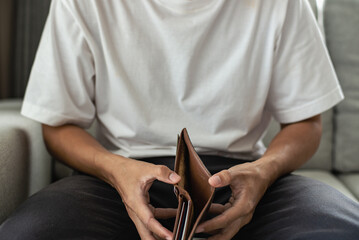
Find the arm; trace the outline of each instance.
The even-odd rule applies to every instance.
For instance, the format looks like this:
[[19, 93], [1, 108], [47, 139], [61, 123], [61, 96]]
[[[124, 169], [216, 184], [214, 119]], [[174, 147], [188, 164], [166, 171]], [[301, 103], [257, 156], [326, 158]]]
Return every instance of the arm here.
[[[157, 179], [170, 184], [176, 183], [180, 180], [179, 176], [165, 166], [159, 166], [148, 163], [127, 158], [117, 155], [111, 153], [101, 146], [94, 138], [81, 128], [71, 125], [66, 125], [58, 127], [51, 127], [43, 124], [43, 134], [46, 145], [51, 153], [68, 165], [83, 172], [90, 174], [99, 178], [113, 186], [120, 194], [125, 205], [128, 213], [135, 225], [142, 239], [148, 239], [155, 240], [155, 235], [165, 239], [171, 239], [172, 233], [161, 225], [155, 218], [154, 212], [154, 208], [149, 205], [148, 199], [148, 191], [153, 181]], [[166, 215], [166, 213], [157, 208], [156, 213], [162, 216]]]
[[300, 122], [289, 124], [281, 124], [281, 130], [278, 134], [272, 141], [263, 157], [258, 162], [260, 167], [262, 163], [268, 176], [270, 183], [272, 183], [278, 178], [297, 169], [310, 159], [319, 147], [320, 140], [322, 133], [322, 127], [320, 114], [316, 116]]
[[[220, 208], [223, 213], [216, 217], [202, 224], [198, 227], [197, 232], [207, 232], [218, 231], [218, 234], [209, 239], [230, 239], [237, 233], [240, 228], [249, 223], [252, 218], [255, 208], [269, 186], [278, 178], [297, 169], [309, 159], [315, 152], [319, 145], [321, 134], [321, 122], [320, 115], [308, 119], [295, 123], [281, 125], [281, 130], [272, 141], [264, 155], [256, 161], [235, 166], [227, 170], [222, 171], [216, 174], [209, 179], [209, 183], [215, 187], [221, 187], [229, 185], [232, 191], [232, 197], [228, 203]], [[216, 212], [220, 206], [216, 206]]]

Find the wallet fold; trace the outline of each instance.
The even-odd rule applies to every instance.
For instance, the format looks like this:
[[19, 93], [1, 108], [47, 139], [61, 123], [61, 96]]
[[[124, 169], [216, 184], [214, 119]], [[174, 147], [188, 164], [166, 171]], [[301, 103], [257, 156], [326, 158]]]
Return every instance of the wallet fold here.
[[175, 161], [175, 167], [174, 171], [181, 177], [181, 181], [173, 187], [178, 200], [178, 206], [174, 230], [174, 240], [192, 239], [196, 228], [204, 218], [212, 202], [214, 194], [214, 187], [208, 184], [208, 180], [211, 176], [211, 175], [196, 152], [192, 144], [186, 129], [184, 128], [178, 137], [177, 150]]

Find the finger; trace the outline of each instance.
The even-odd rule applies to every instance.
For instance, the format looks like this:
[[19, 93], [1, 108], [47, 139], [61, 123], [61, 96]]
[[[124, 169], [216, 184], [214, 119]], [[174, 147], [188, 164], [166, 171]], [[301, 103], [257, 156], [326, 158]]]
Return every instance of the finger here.
[[230, 240], [238, 233], [241, 228], [249, 222], [251, 218], [248, 216], [238, 219], [230, 224], [229, 224], [224, 228], [220, 231], [212, 235], [208, 240]]
[[[226, 229], [231, 223], [222, 216], [224, 215], [219, 215], [221, 216], [216, 217], [201, 224], [197, 227], [196, 232], [197, 233], [205, 232], [207, 233], [214, 232], [214, 231]], [[241, 226], [245, 224], [241, 222], [243, 222], [244, 218], [240, 217], [242, 218], [235, 219], [237, 220], [234, 222], [238, 222], [238, 226]], [[239, 228], [236, 229], [239, 230]]]
[[143, 199], [140, 199], [140, 204], [136, 204], [137, 208], [136, 209], [132, 209], [133, 211], [141, 221], [146, 228], [153, 233], [160, 237], [164, 239], [171, 239], [172, 237], [172, 232], [171, 232], [166, 228], [161, 225], [155, 218], [148, 204], [143, 201]]
[[229, 222], [226, 220], [223, 214], [222, 214], [213, 218], [202, 223], [197, 227], [196, 232], [197, 233], [207, 232], [206, 233], [212, 232], [216, 230], [224, 228]]
[[228, 170], [224, 170], [220, 172], [215, 174], [216, 175], [211, 176], [208, 181], [210, 185], [216, 188], [221, 187], [227, 186], [231, 184], [231, 178], [232, 180], [231, 172]]
[[166, 228], [161, 225], [155, 218], [151, 218], [148, 220], [147, 227], [152, 233], [153, 233], [158, 236], [162, 239], [171, 240], [173, 235], [171, 231], [170, 231]]
[[161, 165], [155, 165], [154, 169], [153, 167], [153, 172], [152, 174], [160, 181], [171, 184], [175, 184], [179, 182], [181, 179], [181, 177], [173, 171], [168, 168], [167, 166]]
[[224, 229], [216, 234], [208, 238], [207, 240], [231, 240], [236, 234], [240, 229], [240, 227], [235, 223], [232, 224], [228, 226]]
[[214, 206], [211, 206], [210, 210], [209, 210], [211, 214], [213, 214], [217, 215], [221, 214], [225, 211], [231, 207], [232, 207], [232, 203], [228, 203], [230, 202], [226, 203], [225, 205], [221, 204], [211, 204]]
[[214, 203], [212, 204], [211, 205], [209, 209], [209, 213], [214, 215], [218, 215], [221, 214], [227, 209], [225, 205]]
[[224, 228], [236, 221], [241, 221], [242, 218], [247, 215], [247, 213], [243, 214], [239, 207], [234, 205], [226, 210], [221, 214], [199, 225], [196, 231], [197, 233], [202, 232], [209, 232]]
[[178, 209], [172, 208], [153, 208], [153, 213], [155, 218], [158, 219], [165, 219], [174, 218], [176, 216], [177, 210]]
[[147, 229], [136, 215], [136, 214], [131, 211], [133, 210], [128, 210], [128, 213], [131, 219], [134, 223], [138, 232], [139, 236], [140, 234], [141, 239], [156, 240], [156, 239], [148, 229]]
[[154, 234], [155, 239], [158, 240], [163, 240], [161, 238], [155, 235]]

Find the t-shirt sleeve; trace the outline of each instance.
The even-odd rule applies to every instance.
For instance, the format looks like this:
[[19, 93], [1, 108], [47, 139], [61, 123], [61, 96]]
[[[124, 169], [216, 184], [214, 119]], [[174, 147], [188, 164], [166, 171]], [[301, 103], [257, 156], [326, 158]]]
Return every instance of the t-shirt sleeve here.
[[308, 2], [300, 0], [289, 0], [288, 2], [286, 15], [283, 24], [281, 33], [277, 41], [277, 45], [275, 51], [275, 57], [273, 69], [272, 80], [269, 92], [267, 104], [269, 110], [277, 121], [281, 123], [290, 123], [306, 119], [321, 113], [332, 107], [344, 98], [326, 48], [317, 23]]
[[46, 23], [30, 76], [21, 112], [23, 115], [45, 124], [53, 126], [57, 126], [65, 124], [74, 124], [83, 127], [89, 127], [94, 119], [95, 115], [94, 96], [95, 73], [94, 62], [88, 42], [86, 38], [83, 24], [80, 24], [79, 18], [67, 4], [67, 1], [59, 0], [53, 0], [50, 8], [50, 12]]

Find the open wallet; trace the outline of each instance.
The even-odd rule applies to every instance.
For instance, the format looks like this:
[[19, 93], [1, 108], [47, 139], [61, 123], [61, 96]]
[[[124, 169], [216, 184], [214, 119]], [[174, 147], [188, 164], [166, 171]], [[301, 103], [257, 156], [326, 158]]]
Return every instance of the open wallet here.
[[196, 152], [190, 140], [187, 130], [183, 129], [181, 133], [178, 137], [177, 150], [175, 161], [175, 167], [174, 171], [181, 177], [181, 181], [173, 187], [178, 200], [178, 206], [173, 234], [173, 240], [192, 240], [196, 228], [204, 218], [212, 202], [215, 189], [207, 182], [211, 175]]

